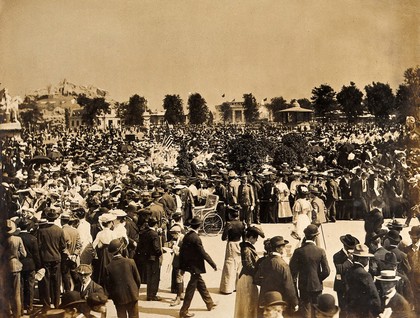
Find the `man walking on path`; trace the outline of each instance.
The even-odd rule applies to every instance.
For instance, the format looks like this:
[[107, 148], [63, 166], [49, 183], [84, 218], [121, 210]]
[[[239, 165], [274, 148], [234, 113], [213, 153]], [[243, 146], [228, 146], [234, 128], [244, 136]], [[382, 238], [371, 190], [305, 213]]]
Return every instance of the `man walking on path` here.
[[304, 230], [305, 238], [303, 245], [295, 250], [290, 261], [290, 269], [295, 283], [299, 289], [301, 317], [309, 318], [314, 317], [312, 306], [316, 304], [318, 296], [322, 293], [323, 287], [323, 281], [330, 275], [330, 270], [325, 251], [321, 248], [317, 247], [314, 241], [319, 234], [318, 227], [315, 225], [311, 224]]
[[204, 261], [207, 261], [216, 272], [217, 268], [215, 263], [204, 249], [202, 242], [198, 234], [198, 230], [201, 224], [201, 220], [197, 217], [195, 217], [190, 221], [191, 229], [184, 237], [182, 246], [180, 250], [180, 269], [185, 272], [186, 271], [190, 272], [191, 276], [190, 280], [186, 289], [184, 301], [180, 311], [180, 318], [194, 317], [194, 314], [187, 312], [190, 306], [196, 289], [198, 290], [209, 311], [215, 308], [217, 304], [213, 302], [201, 274], [206, 272]]

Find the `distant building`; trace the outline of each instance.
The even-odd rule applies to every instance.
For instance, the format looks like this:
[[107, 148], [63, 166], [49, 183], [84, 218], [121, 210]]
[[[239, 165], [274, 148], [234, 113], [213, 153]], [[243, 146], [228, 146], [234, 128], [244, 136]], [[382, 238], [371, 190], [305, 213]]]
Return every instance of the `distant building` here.
[[[104, 130], [111, 128], [121, 128], [121, 118], [118, 117], [116, 109], [112, 104], [110, 107], [111, 113], [105, 113], [97, 118], [99, 123], [94, 127]], [[81, 107], [70, 110], [69, 125], [69, 129], [76, 129], [80, 127], [85, 125], [82, 119], [82, 114], [83, 108]]]
[[[234, 101], [236, 102], [225, 102], [230, 105], [230, 109], [231, 113], [227, 122], [227, 123], [240, 124], [245, 124], [246, 122], [244, 111], [245, 111], [243, 102], [238, 102]], [[257, 105], [258, 109], [259, 107], [260, 113], [260, 119], [262, 120], [266, 120], [270, 121], [270, 117], [271, 117], [267, 109], [264, 105], [258, 104]], [[217, 105], [215, 106], [216, 110], [216, 121], [219, 122], [223, 122], [223, 119], [221, 113], [221, 109], [222, 105]]]
[[311, 122], [313, 120], [314, 112], [314, 111], [310, 109], [306, 109], [299, 106], [295, 106], [279, 111], [280, 115], [281, 113], [280, 122], [287, 125], [298, 125], [298, 124]]

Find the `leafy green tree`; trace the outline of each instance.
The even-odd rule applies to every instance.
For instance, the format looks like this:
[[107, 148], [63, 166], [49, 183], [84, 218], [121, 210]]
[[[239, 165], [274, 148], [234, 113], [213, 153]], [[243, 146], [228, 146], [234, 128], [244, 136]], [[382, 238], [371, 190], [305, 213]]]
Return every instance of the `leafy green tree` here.
[[44, 121], [42, 112], [36, 101], [36, 100], [26, 97], [24, 101], [19, 106], [19, 115], [21, 123], [24, 127], [33, 127], [38, 125]]
[[407, 116], [414, 116], [418, 120], [420, 120], [420, 70], [419, 66], [407, 69], [404, 73], [404, 83], [400, 85], [396, 93], [395, 106], [398, 113], [398, 117], [399, 121], [404, 122]]
[[297, 159], [299, 163], [306, 163], [310, 160], [309, 151], [309, 146], [308, 142], [304, 136], [300, 134], [296, 133], [290, 133], [282, 137], [282, 144], [287, 147], [288, 147], [294, 151], [296, 155]]
[[291, 166], [293, 166], [298, 165], [299, 161], [298, 162], [298, 157], [295, 151], [291, 148], [283, 144], [279, 144], [274, 153], [273, 162], [272, 166], [281, 171], [281, 167], [283, 163], [287, 163]]
[[336, 94], [333, 88], [327, 84], [323, 84], [318, 87], [315, 87], [312, 91], [312, 95], [311, 99], [313, 107], [314, 107], [315, 113], [318, 116], [324, 117], [328, 117], [334, 108], [336, 104], [335, 96]]
[[89, 126], [93, 126], [99, 122], [98, 117], [106, 113], [110, 113], [110, 104], [102, 97], [89, 98], [84, 95], [79, 95], [77, 99], [78, 104], [84, 108], [81, 114], [82, 120], [85, 124]]
[[388, 84], [371, 82], [373, 84], [365, 86], [366, 95], [365, 102], [370, 113], [374, 115], [377, 119], [381, 119], [388, 118], [394, 109], [395, 99], [391, 88]]
[[230, 103], [226, 102], [223, 102], [220, 108], [220, 113], [224, 124], [227, 122], [232, 120], [232, 111]]
[[259, 112], [257, 103], [255, 98], [252, 93], [248, 93], [250, 94], [245, 94], [243, 95], [244, 103], [244, 116], [247, 123], [252, 123], [258, 120], [259, 118]]
[[363, 97], [363, 93], [356, 87], [354, 82], [350, 82], [350, 86], [343, 86], [341, 90], [337, 95], [337, 100], [342, 109], [346, 115], [349, 122], [354, 122], [357, 118], [357, 116], [363, 114], [363, 103], [362, 105]]
[[310, 100], [306, 98], [300, 98], [302, 99], [298, 99], [297, 102], [300, 106], [301, 107], [307, 109], [313, 109], [312, 104]]
[[190, 95], [188, 100], [189, 120], [190, 124], [202, 124], [207, 122], [209, 115], [209, 110], [206, 102], [204, 98], [198, 93], [195, 93]]
[[187, 147], [185, 143], [182, 143], [178, 154], [177, 161], [177, 166], [179, 170], [178, 170], [180, 175], [189, 177], [192, 176], [191, 166], [188, 152]]
[[185, 117], [183, 107], [183, 102], [179, 95], [165, 95], [165, 97], [163, 101], [163, 107], [165, 111], [164, 119], [170, 124], [181, 124], [185, 123]]
[[65, 108], [65, 126], [66, 128], [70, 128], [70, 110], [69, 108]]
[[143, 97], [136, 94], [129, 98], [129, 103], [122, 103], [118, 105], [119, 115], [124, 121], [125, 125], [130, 126], [139, 125], [143, 125], [143, 115], [146, 109], [147, 100]]
[[214, 117], [213, 112], [209, 111], [207, 122], [208, 125], [213, 125], [214, 121]]
[[274, 123], [275, 122], [279, 122], [281, 119], [281, 115], [280, 111], [288, 108], [292, 106], [281, 96], [279, 97], [275, 97], [271, 99], [270, 103], [266, 105], [267, 109], [272, 113]]
[[244, 134], [238, 136], [234, 139], [230, 141], [227, 146], [228, 154], [228, 161], [234, 170], [239, 172], [252, 171], [256, 171], [260, 169], [262, 164], [264, 165], [267, 154], [267, 150], [264, 145], [261, 141], [256, 139], [254, 135], [248, 134]]

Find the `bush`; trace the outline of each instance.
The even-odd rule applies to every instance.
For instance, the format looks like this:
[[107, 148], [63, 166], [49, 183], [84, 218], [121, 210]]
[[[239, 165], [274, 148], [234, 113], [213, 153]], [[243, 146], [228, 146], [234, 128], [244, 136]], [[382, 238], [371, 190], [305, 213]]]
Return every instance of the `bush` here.
[[306, 163], [311, 160], [310, 159], [309, 150], [309, 146], [308, 142], [304, 136], [300, 134], [296, 133], [291, 133], [284, 136], [283, 136], [282, 140], [282, 144], [290, 148], [295, 152], [297, 159], [298, 163], [303, 164], [301, 163]]
[[229, 142], [227, 151], [228, 153], [228, 160], [232, 168], [236, 171], [240, 172], [251, 171], [255, 171], [259, 170], [261, 166], [265, 163], [267, 154], [267, 150], [261, 141], [255, 139], [255, 137], [250, 134], [244, 134]]
[[283, 163], [287, 163], [291, 166], [299, 165], [298, 164], [298, 157], [294, 149], [283, 144], [280, 144], [275, 151], [272, 165], [278, 170], [281, 170], [281, 166]]

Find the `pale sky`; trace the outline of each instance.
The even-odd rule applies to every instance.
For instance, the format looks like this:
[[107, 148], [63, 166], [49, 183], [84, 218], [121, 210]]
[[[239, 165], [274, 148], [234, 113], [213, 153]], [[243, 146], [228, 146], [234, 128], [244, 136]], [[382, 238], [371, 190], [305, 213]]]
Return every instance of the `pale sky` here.
[[211, 107], [224, 101], [221, 95], [226, 94], [226, 100], [241, 100], [244, 93], [253, 93], [257, 100], [281, 96], [287, 99], [310, 98], [312, 88], [326, 83], [338, 91], [352, 80], [364, 93], [364, 86], [372, 81], [389, 83], [394, 91], [403, 80], [403, 70], [419, 65], [419, 1], [339, 0], [234, 0], [184, 1], [102, 0], [0, 0], [0, 87], [7, 87], [12, 95], [24, 96], [28, 92], [58, 83], [65, 78], [70, 82], [80, 85], [92, 84], [109, 92], [109, 96], [118, 101], [126, 101], [134, 94], [145, 96], [151, 109], [161, 109], [164, 94], [179, 94], [187, 102], [189, 92], [199, 92]]

